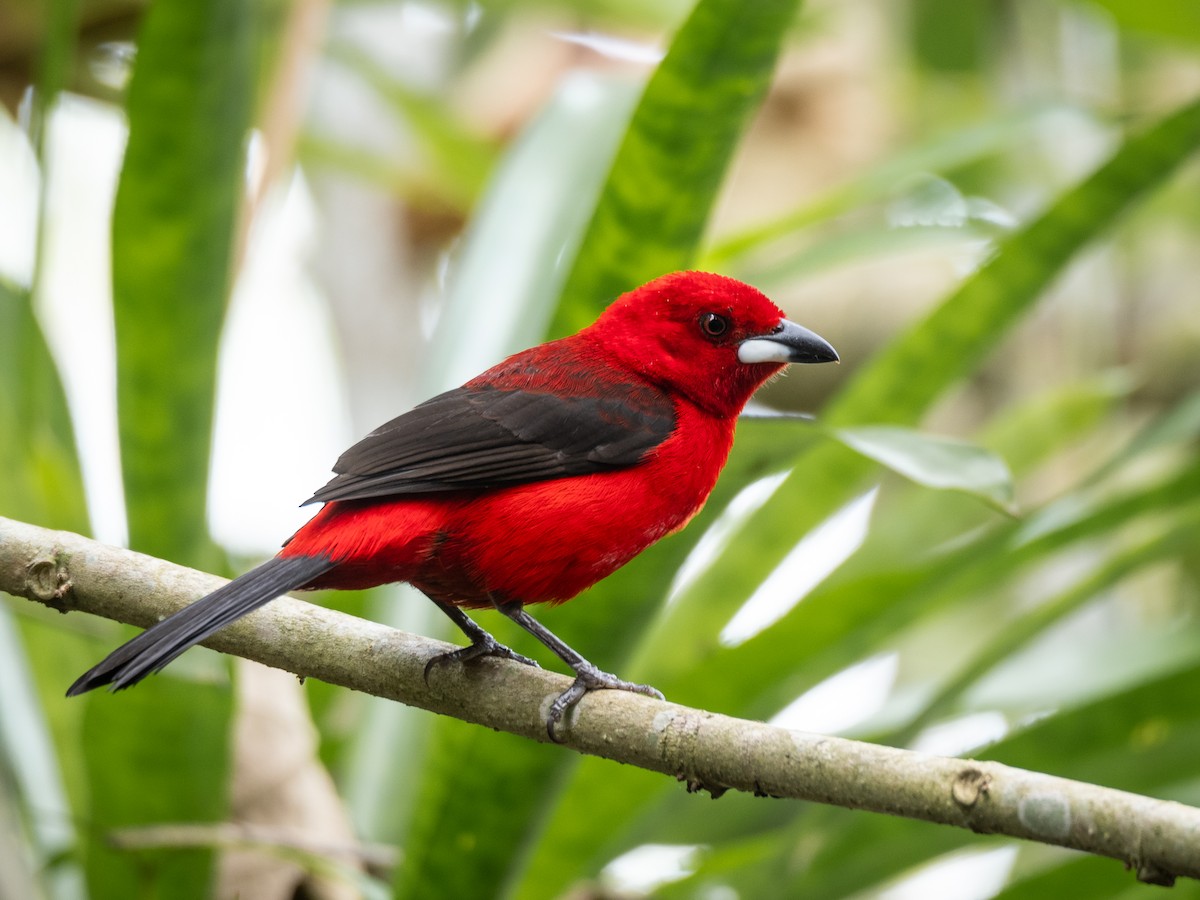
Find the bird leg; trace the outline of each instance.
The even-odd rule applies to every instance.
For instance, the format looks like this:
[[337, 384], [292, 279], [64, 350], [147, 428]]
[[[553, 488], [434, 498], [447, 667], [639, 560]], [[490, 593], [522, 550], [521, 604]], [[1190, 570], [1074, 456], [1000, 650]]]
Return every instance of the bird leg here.
[[466, 662], [480, 657], [489, 656], [510, 659], [534, 667], [539, 667], [537, 662], [515, 651], [500, 643], [489, 633], [467, 616], [461, 609], [434, 599], [434, 604], [444, 613], [464, 632], [471, 642], [468, 646], [434, 656], [427, 663], [424, 670], [424, 680], [428, 683], [430, 672], [436, 666], [453, 662]]
[[664, 700], [664, 695], [652, 686], [627, 682], [599, 669], [524, 611], [520, 602], [495, 603], [495, 608], [535, 637], [564, 661], [577, 674], [574, 683], [553, 701], [548, 712], [546, 722], [548, 735], [553, 742], [560, 742], [556, 731], [566, 714], [590, 691], [601, 689], [612, 689], [629, 691]]

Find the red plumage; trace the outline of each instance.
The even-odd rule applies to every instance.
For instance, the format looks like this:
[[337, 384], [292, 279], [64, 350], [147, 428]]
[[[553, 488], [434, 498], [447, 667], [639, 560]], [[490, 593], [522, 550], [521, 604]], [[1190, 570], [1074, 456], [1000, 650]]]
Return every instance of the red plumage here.
[[577, 681], [550, 713], [551, 736], [563, 712], [590, 688], [613, 687], [654, 692], [598, 671], [522, 611], [525, 604], [566, 601], [617, 569], [659, 539], [682, 528], [700, 510], [728, 456], [738, 415], [755, 390], [790, 362], [824, 362], [838, 357], [824, 340], [784, 319], [780, 310], [758, 291], [729, 277], [683, 271], [657, 279], [619, 298], [591, 326], [572, 336], [520, 352], [453, 391], [440, 395], [382, 426], [342, 455], [335, 467], [336, 477], [309, 501], [326, 505], [288, 541], [275, 559], [145, 632], [80, 678], [68, 693], [78, 693], [111, 682], [116, 689], [135, 683], [220, 627], [290, 588], [363, 588], [389, 582], [409, 582], [432, 598], [471, 638], [471, 646], [448, 656], [452, 661], [493, 654], [525, 660], [498, 644], [456, 608], [496, 607], [551, 647], [576, 671]]

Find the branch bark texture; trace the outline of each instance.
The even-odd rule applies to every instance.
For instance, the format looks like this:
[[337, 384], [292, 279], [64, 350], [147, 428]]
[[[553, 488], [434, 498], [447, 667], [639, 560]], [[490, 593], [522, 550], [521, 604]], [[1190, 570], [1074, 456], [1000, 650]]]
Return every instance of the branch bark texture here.
[[[1143, 881], [1170, 885], [1177, 876], [1200, 878], [1200, 809], [985, 761], [948, 758], [833, 737], [797, 732], [617, 691], [600, 691], [583, 698], [563, 731], [565, 747], [677, 777], [692, 790], [741, 790], [765, 796], [800, 799], [890, 814], [1067, 847], [1124, 861]], [[449, 645], [286, 597], [220, 631], [206, 645], [285, 670], [540, 741], [547, 740], [544, 722], [547, 705], [570, 684], [565, 676], [503, 660], [485, 659], [471, 665], [434, 667], [428, 684], [423, 677], [426, 662]], [[0, 590], [65, 611], [77, 610], [145, 627], [225, 583], [220, 578], [85, 538], [0, 518]], [[72, 673], [64, 673], [64, 691]]]

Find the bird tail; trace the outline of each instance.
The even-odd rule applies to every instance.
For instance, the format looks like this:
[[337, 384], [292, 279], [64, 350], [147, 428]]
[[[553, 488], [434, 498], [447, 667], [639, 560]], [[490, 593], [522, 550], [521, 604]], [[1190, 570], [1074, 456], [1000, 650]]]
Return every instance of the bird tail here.
[[275, 557], [154, 625], [117, 649], [77, 679], [67, 691], [67, 696], [75, 696], [107, 684], [114, 690], [130, 687], [149, 675], [159, 671], [188, 649], [237, 619], [257, 609], [283, 593], [303, 586], [334, 567], [335, 563], [327, 555]]

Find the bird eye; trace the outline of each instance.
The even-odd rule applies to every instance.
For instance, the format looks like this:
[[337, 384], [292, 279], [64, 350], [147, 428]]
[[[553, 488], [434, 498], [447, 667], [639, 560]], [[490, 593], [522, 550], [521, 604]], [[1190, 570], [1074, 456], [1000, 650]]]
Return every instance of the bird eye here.
[[699, 320], [700, 329], [705, 336], [712, 338], [720, 337], [728, 331], [730, 325], [730, 321], [727, 317], [714, 313], [704, 313]]

